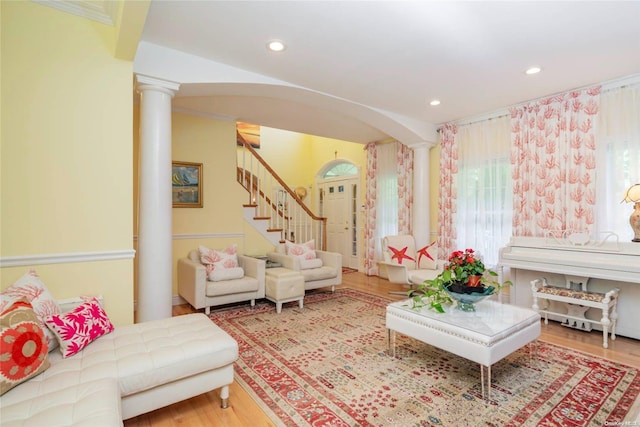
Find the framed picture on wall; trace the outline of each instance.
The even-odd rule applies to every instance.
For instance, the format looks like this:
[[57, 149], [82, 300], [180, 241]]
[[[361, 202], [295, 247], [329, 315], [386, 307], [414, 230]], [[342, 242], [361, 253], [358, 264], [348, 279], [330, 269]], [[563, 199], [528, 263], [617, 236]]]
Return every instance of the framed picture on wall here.
[[188, 207], [203, 208], [202, 195], [202, 163], [175, 162], [175, 160], [172, 164], [172, 197], [173, 207]]

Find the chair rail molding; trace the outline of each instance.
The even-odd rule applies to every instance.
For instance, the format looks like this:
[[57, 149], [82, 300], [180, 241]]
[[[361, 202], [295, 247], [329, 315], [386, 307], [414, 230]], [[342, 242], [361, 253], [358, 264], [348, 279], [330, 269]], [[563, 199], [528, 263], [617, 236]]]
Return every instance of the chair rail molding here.
[[[245, 236], [244, 232], [233, 232], [229, 233], [205, 233], [183, 234], [172, 234], [172, 240], [197, 239], [222, 238], [242, 238]], [[134, 241], [138, 241], [138, 235], [133, 236]]]
[[51, 264], [72, 263], [102, 261], [106, 261], [130, 259], [134, 259], [136, 251], [133, 249], [92, 252], [80, 252], [49, 254], [37, 254], [0, 257], [0, 268], [20, 266], [25, 266]]

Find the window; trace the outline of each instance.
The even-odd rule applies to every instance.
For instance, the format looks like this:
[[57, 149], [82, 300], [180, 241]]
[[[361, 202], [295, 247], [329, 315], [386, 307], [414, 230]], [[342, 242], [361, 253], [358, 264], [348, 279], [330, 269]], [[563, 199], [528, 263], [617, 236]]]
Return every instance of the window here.
[[340, 163], [327, 170], [323, 176], [324, 179], [328, 178], [332, 178], [345, 175], [357, 175], [358, 171], [356, 166], [350, 163]]
[[598, 152], [597, 165], [598, 173], [596, 177], [597, 191], [596, 199], [597, 211], [597, 232], [613, 232], [617, 234], [622, 242], [629, 241], [633, 238], [633, 232], [629, 224], [629, 217], [633, 209], [632, 204], [620, 203], [626, 190], [632, 185], [640, 182], [640, 85], [615, 88], [601, 93], [597, 148]]
[[498, 118], [460, 127], [458, 140], [459, 154], [458, 172], [456, 180], [457, 186], [457, 212], [455, 217], [458, 249], [472, 248], [482, 255], [484, 263], [489, 267], [494, 267], [498, 261], [499, 249], [510, 241], [512, 227], [513, 205], [510, 157], [510, 122], [508, 116]]

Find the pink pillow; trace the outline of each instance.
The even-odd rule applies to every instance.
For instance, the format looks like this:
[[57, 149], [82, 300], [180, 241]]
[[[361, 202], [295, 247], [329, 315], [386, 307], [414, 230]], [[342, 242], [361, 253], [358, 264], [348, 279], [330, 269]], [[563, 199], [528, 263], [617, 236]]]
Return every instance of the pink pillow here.
[[222, 251], [211, 249], [201, 245], [199, 246], [200, 258], [202, 264], [209, 265], [213, 265], [212, 269], [221, 268], [234, 268], [238, 267], [237, 254], [237, 245], [233, 244]]
[[[45, 335], [49, 349], [53, 351], [59, 344], [50, 330], [44, 324], [45, 319], [53, 315], [60, 314], [61, 311], [57, 302], [47, 288], [38, 275], [35, 270], [31, 270], [25, 274], [1, 294], [11, 298], [16, 298], [25, 297], [30, 303], [37, 317], [39, 324]], [[4, 305], [0, 309], [4, 310]]]
[[237, 255], [237, 245], [233, 244], [222, 251], [211, 249], [201, 245], [199, 246], [200, 258], [201, 263], [206, 266], [206, 273], [209, 280], [214, 281], [226, 280], [243, 277], [244, 273], [241, 267], [239, 267]]
[[313, 239], [309, 241], [302, 244], [296, 244], [292, 242], [285, 241], [286, 254], [292, 256], [299, 257], [306, 260], [311, 260], [316, 258], [315, 245], [315, 240]]
[[51, 316], [45, 320], [46, 324], [54, 332], [59, 342], [61, 352], [64, 358], [74, 355], [85, 347], [94, 340], [103, 335], [111, 332], [114, 328], [103, 309], [94, 298], [93, 300], [82, 304], [69, 313]]

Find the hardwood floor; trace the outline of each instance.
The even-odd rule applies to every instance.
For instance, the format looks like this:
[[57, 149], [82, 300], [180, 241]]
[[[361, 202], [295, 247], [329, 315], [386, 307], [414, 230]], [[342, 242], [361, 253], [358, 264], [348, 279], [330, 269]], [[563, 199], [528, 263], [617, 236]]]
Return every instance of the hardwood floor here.
[[[266, 415], [257, 404], [238, 384], [234, 383], [230, 388], [230, 407], [224, 410], [220, 408], [219, 392], [215, 390], [193, 398], [125, 421], [125, 427], [168, 426], [217, 426], [234, 427], [247, 426], [258, 427], [275, 425]], [[542, 324], [541, 340], [612, 360], [640, 369], [640, 341], [619, 336], [615, 341], [609, 340], [609, 349], [602, 348], [602, 335], [601, 331], [584, 332], [564, 327], [554, 321], [547, 325]], [[390, 284], [387, 280], [372, 276], [367, 276], [361, 273], [350, 273], [343, 275], [343, 287], [351, 288], [399, 300], [406, 298], [400, 295], [389, 295], [388, 291], [406, 291], [406, 287]], [[174, 316], [195, 312], [188, 304], [173, 307]]]

